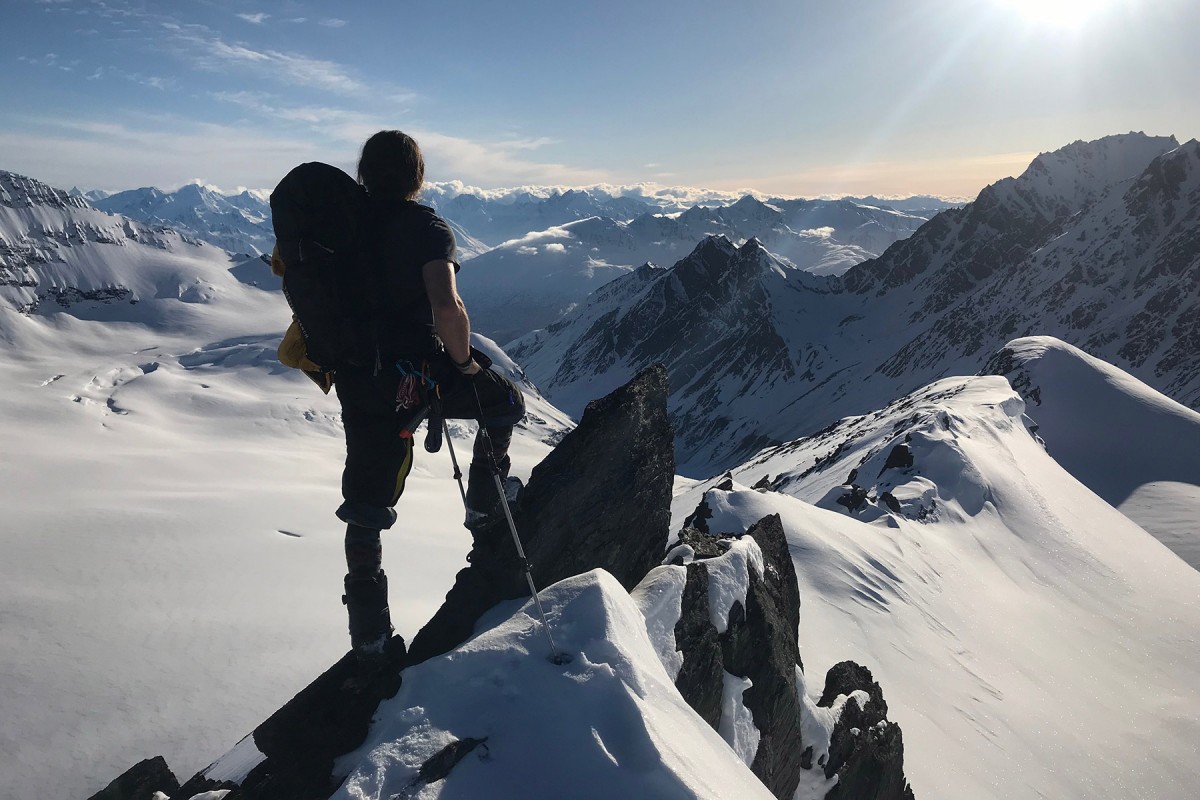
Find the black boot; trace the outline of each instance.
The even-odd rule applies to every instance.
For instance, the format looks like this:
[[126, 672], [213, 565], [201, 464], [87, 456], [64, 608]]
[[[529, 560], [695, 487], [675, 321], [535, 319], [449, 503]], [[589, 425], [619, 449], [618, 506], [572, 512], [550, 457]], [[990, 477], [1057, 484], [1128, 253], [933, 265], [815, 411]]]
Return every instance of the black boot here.
[[375, 575], [367, 576], [349, 574], [345, 576], [345, 594], [342, 599], [348, 610], [349, 628], [352, 647], [361, 661], [383, 656], [385, 647], [393, 632], [388, 604], [387, 577], [381, 569]]

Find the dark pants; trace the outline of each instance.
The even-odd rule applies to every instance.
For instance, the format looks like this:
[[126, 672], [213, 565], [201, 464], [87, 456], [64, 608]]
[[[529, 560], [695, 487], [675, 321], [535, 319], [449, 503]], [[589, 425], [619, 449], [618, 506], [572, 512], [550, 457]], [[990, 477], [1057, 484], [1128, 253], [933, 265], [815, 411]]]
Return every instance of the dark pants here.
[[[338, 514], [349, 523], [346, 540], [347, 563], [351, 574], [373, 574], [380, 568], [379, 530], [390, 527], [395, 518], [393, 509], [402, 494], [413, 463], [414, 439], [406, 430], [418, 408], [397, 410], [397, 395], [406, 391], [405, 377], [399, 370], [386, 367], [377, 375], [369, 371], [341, 371], [334, 384], [342, 406], [347, 452], [341, 488], [345, 502]], [[473, 376], [463, 376], [442, 354], [411, 365], [436, 383], [418, 381], [420, 402], [430, 404], [446, 419], [479, 419], [484, 424], [476, 437], [468, 476], [467, 503], [472, 509], [486, 512], [498, 498], [493, 477], [493, 463], [504, 478], [511, 464], [507, 454], [514, 426], [524, 417], [524, 397], [512, 381], [490, 369]]]

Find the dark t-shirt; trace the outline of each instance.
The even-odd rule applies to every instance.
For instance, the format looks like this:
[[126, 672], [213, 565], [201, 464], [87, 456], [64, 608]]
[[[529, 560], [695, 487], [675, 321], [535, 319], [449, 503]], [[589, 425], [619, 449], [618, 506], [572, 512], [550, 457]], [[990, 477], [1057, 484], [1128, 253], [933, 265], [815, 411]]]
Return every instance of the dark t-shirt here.
[[373, 244], [373, 250], [379, 261], [383, 296], [381, 304], [380, 337], [382, 355], [388, 359], [426, 355], [434, 349], [433, 314], [424, 283], [422, 268], [429, 261], [444, 260], [453, 262], [456, 273], [458, 268], [454, 235], [448, 223], [432, 209], [412, 201], [388, 198], [372, 198], [373, 230], [378, 231], [378, 239]]

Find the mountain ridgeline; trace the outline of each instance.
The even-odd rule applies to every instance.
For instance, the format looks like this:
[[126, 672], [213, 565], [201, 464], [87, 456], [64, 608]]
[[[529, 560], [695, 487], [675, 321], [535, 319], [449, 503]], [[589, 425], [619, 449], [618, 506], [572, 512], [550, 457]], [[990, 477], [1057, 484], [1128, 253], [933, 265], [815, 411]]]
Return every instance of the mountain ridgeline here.
[[1193, 408], [1200, 404], [1200, 143], [1135, 133], [1076, 143], [1037, 158], [1021, 176], [986, 187], [972, 204], [938, 214], [911, 236], [840, 276], [818, 276], [792, 268], [755, 239], [739, 247], [726, 237], [709, 237], [670, 269], [643, 267], [606, 285], [566, 317], [509, 345], [508, 351], [557, 406], [576, 414], [594, 387], [614, 387], [644, 365], [662, 360], [670, 370], [679, 466], [686, 475], [708, 476], [744, 460], [761, 448], [821, 428], [848, 414], [864, 412], [944, 375], [975, 373], [1004, 342], [1025, 335], [1050, 335], [1083, 348]]
[[644, 263], [672, 264], [688, 253], [706, 236], [723, 235], [737, 243], [756, 237], [789, 266], [817, 274], [841, 274], [854, 265], [880, 254], [891, 244], [912, 234], [927, 218], [883, 207], [867, 206], [847, 200], [760, 200], [748, 195], [725, 207], [694, 206], [673, 215], [646, 212], [630, 219], [608, 216], [594, 216], [531, 232], [503, 243], [465, 265], [460, 287], [472, 315], [473, 326], [502, 343], [555, 322], [567, 310], [584, 300], [589, 292]]
[[[807, 696], [798, 643], [801, 598], [785, 531], [778, 516], [768, 516], [746, 530], [684, 528], [667, 554], [674, 469], [665, 370], [657, 366], [590, 406], [580, 422], [535, 470], [515, 513], [564, 658], [549, 664], [525, 620], [530, 608], [503, 604], [528, 594], [503, 520], [477, 535], [470, 566], [460, 572], [442, 607], [414, 638], [409, 649], [393, 648], [388, 669], [371, 685], [353, 687], [354, 655], [348, 654], [215, 762], [180, 786], [161, 757], [139, 762], [91, 800], [141, 800], [162, 789], [179, 798], [245, 800], [311, 798], [484, 797], [500, 793], [542, 796], [547, 785], [569, 797], [712, 797], [912, 800], [903, 769], [903, 738], [869, 669], [844, 661], [829, 670], [819, 702]], [[520, 677], [527, 671], [534, 679], [528, 695]], [[517, 626], [501, 622], [516, 609]]]

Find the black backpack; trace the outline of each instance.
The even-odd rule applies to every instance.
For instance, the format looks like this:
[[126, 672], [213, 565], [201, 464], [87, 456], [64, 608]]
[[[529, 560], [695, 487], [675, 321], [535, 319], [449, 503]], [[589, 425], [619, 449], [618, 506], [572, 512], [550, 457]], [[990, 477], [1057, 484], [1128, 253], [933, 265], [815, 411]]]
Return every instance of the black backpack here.
[[329, 373], [343, 367], [372, 367], [378, 364], [378, 348], [375, 323], [379, 281], [375, 259], [371, 258], [366, 236], [370, 218], [366, 190], [341, 169], [319, 162], [309, 162], [290, 170], [271, 194], [270, 201], [279, 257], [284, 262], [283, 290], [304, 338], [307, 358]]

